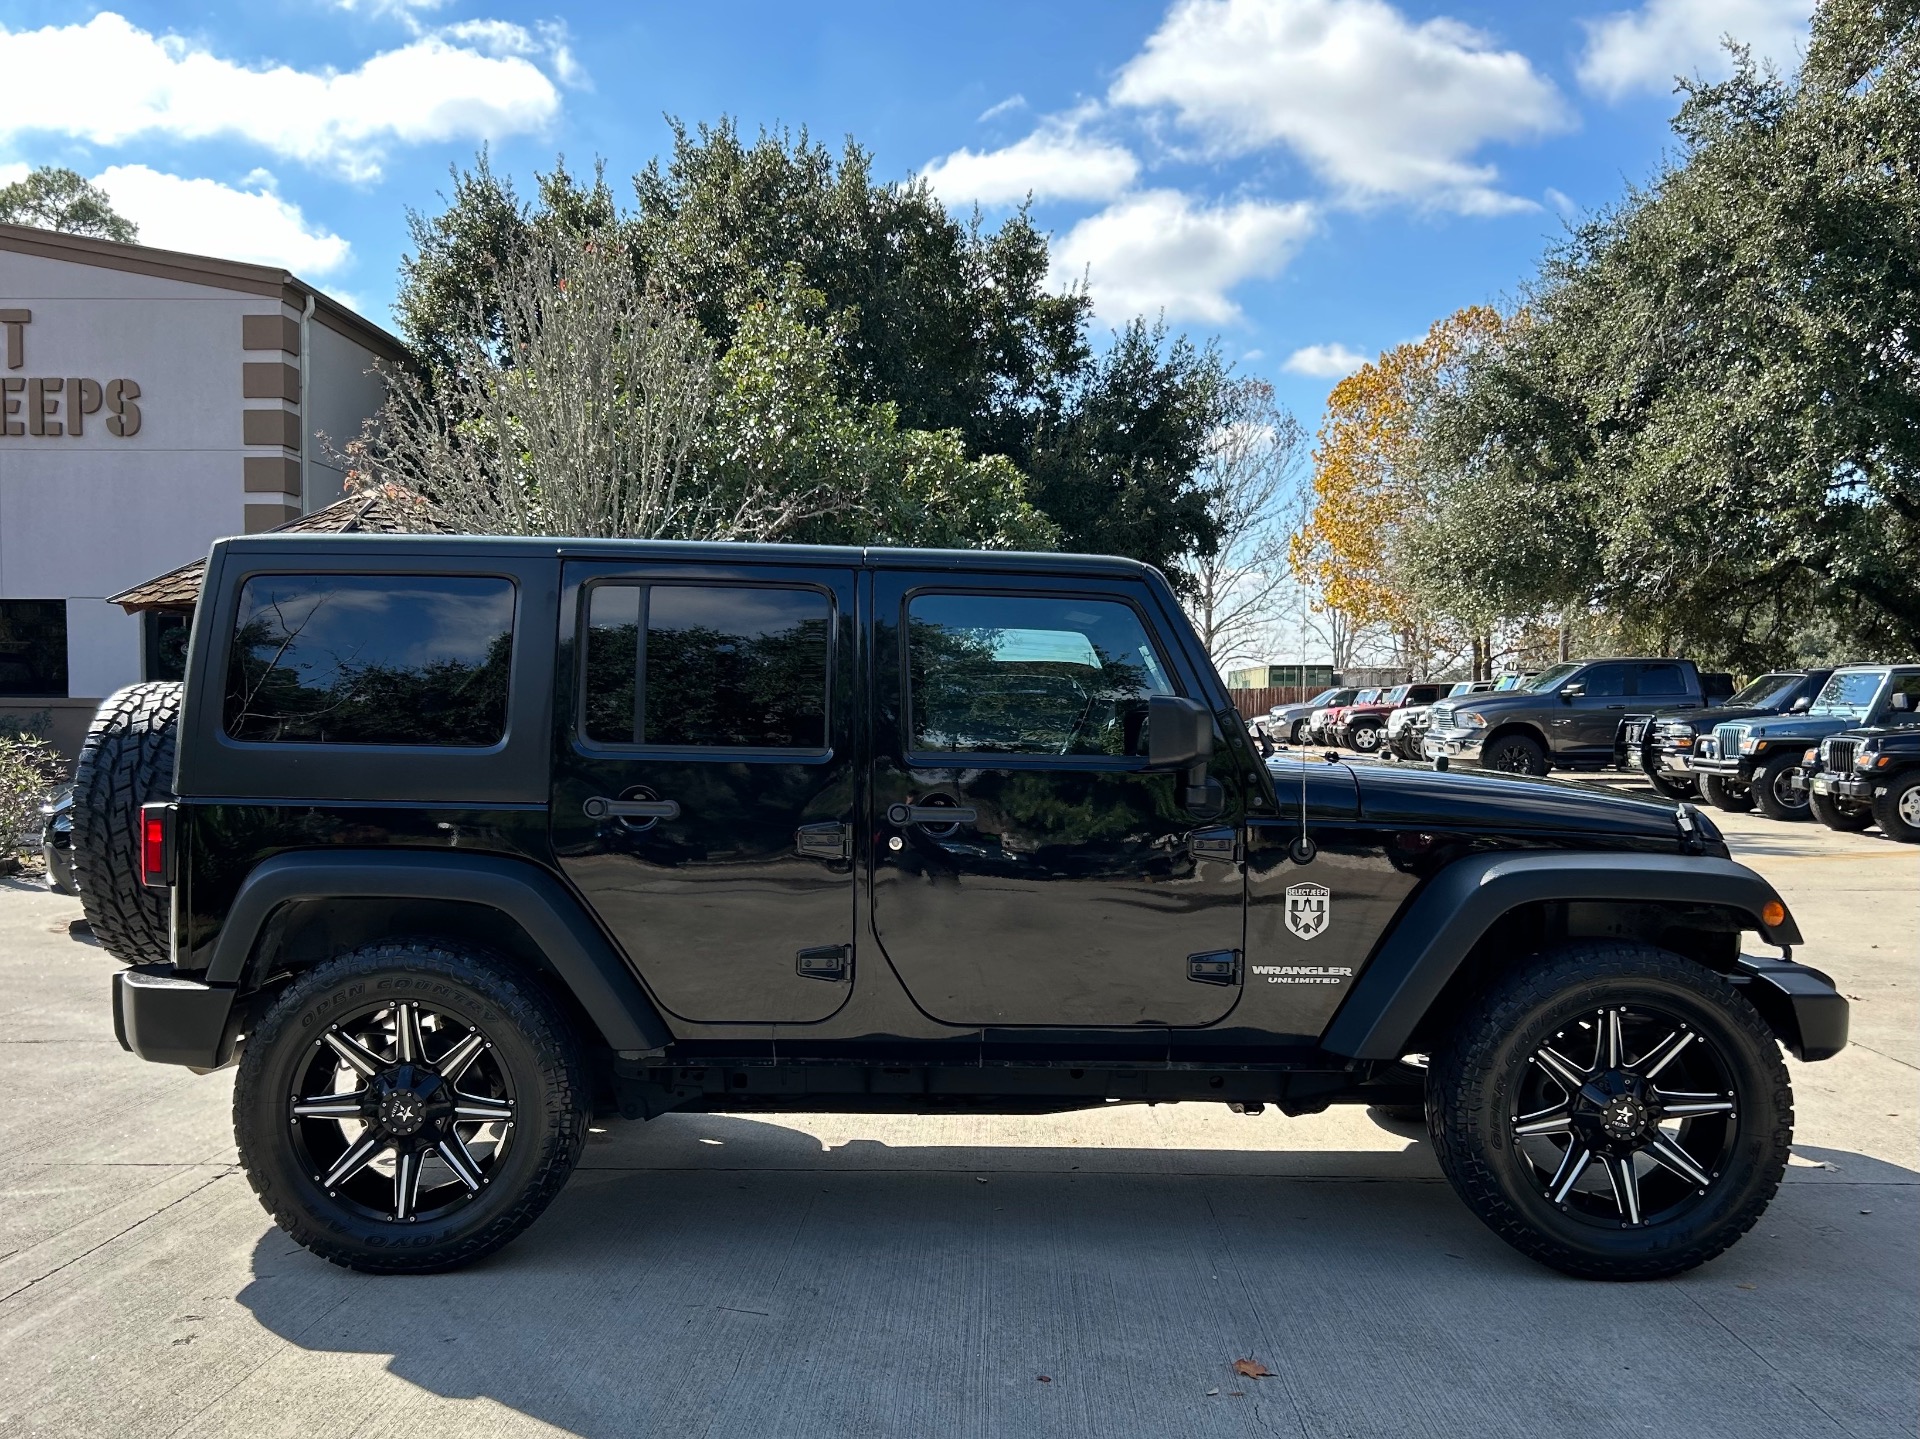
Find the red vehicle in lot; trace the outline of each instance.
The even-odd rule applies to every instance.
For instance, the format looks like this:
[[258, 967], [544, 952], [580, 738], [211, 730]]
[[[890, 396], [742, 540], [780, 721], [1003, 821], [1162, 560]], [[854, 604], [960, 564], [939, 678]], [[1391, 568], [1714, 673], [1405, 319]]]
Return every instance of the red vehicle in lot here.
[[1404, 684], [1385, 691], [1369, 702], [1358, 701], [1344, 710], [1334, 730], [1334, 739], [1343, 747], [1366, 755], [1380, 751], [1385, 737], [1388, 719], [1392, 712], [1405, 706], [1431, 704], [1446, 693], [1449, 685], [1422, 682]]
[[1316, 744], [1332, 744], [1336, 742], [1340, 726], [1350, 709], [1371, 704], [1384, 692], [1380, 688], [1361, 689], [1348, 704], [1327, 707], [1314, 712], [1309, 723], [1309, 738]]

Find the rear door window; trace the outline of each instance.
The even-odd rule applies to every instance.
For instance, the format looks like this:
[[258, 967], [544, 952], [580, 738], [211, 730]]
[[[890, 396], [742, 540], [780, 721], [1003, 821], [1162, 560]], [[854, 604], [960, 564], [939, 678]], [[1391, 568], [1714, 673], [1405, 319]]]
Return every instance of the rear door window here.
[[1670, 664], [1643, 664], [1638, 667], [1638, 694], [1642, 696], [1686, 696], [1689, 692], [1681, 666]]
[[506, 735], [515, 607], [513, 581], [491, 576], [272, 574], [251, 576], [242, 586], [228, 664], [224, 708], [225, 733], [237, 741], [280, 744], [339, 744], [476, 748], [497, 745]]
[[601, 584], [587, 591], [585, 736], [595, 743], [674, 748], [824, 751], [827, 747], [828, 673], [832, 601], [826, 593], [811, 589], [758, 586]]

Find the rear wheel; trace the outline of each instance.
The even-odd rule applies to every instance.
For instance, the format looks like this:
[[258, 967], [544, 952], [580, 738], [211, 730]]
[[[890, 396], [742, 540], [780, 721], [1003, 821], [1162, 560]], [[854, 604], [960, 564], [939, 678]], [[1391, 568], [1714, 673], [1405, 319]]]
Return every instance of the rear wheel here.
[[565, 1184], [585, 1141], [590, 1096], [577, 1042], [557, 1005], [508, 962], [484, 952], [438, 943], [387, 943], [361, 949], [305, 972], [284, 991], [249, 1036], [235, 1087], [234, 1116], [241, 1162], [264, 1207], [294, 1240], [333, 1263], [369, 1272], [422, 1273], [456, 1268], [501, 1248], [535, 1219]]
[[1531, 1257], [1575, 1276], [1624, 1280], [1659, 1278], [1687, 1270], [1721, 1253], [1753, 1226], [1779, 1186], [1791, 1139], [1792, 1090], [1774, 1038], [1750, 1003], [1721, 978], [1682, 957], [1653, 947], [1609, 942], [1575, 946], [1541, 956], [1499, 980], [1471, 1007], [1447, 1051], [1436, 1056], [1432, 1083], [1433, 1133], [1440, 1164], [1469, 1208], [1502, 1238]]
[[102, 703], [84, 739], [75, 769], [72, 814], [73, 874], [92, 933], [109, 953], [126, 964], [165, 963], [171, 959], [169, 891], [145, 886], [140, 870], [139, 811], [144, 803], [171, 800], [181, 686], [171, 681], [127, 686]]
[[1754, 799], [1750, 790], [1717, 775], [1704, 775], [1699, 778], [1704, 799], [1717, 808], [1730, 813], [1742, 813], [1750, 811], [1754, 806]]
[[1502, 772], [1538, 776], [1544, 776], [1550, 771], [1545, 749], [1536, 741], [1525, 735], [1508, 735], [1495, 740], [1482, 749], [1482, 767]]
[[1801, 777], [1803, 765], [1800, 757], [1790, 754], [1783, 754], [1769, 759], [1755, 769], [1752, 790], [1756, 805], [1767, 818], [1785, 821], [1797, 821], [1808, 818], [1808, 791], [1794, 787], [1794, 781]]
[[1873, 818], [1888, 837], [1907, 843], [1920, 843], [1920, 770], [1897, 777], [1886, 786], [1886, 793], [1875, 797], [1873, 804]]
[[1857, 832], [1865, 830], [1874, 822], [1874, 817], [1870, 811], [1846, 808], [1830, 796], [1811, 791], [1808, 796], [1808, 802], [1812, 815], [1828, 828], [1840, 832]]

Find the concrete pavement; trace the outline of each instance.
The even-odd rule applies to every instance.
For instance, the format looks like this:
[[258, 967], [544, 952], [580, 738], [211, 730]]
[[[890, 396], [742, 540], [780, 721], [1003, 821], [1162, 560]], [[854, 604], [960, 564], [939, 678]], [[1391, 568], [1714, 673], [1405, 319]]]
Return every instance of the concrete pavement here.
[[[1827, 1065], [1794, 1066], [1799, 1140], [1787, 1184], [1756, 1231], [1724, 1258], [1675, 1281], [1629, 1286], [1574, 1282], [1523, 1260], [1475, 1222], [1451, 1195], [1418, 1132], [1384, 1128], [1356, 1109], [1296, 1120], [1183, 1105], [1028, 1118], [680, 1115], [596, 1132], [581, 1170], [545, 1218], [499, 1257], [454, 1276], [377, 1280], [324, 1265], [273, 1229], [232, 1162], [229, 1074], [201, 1078], [137, 1061], [114, 1045], [105, 1006], [109, 957], [66, 933], [78, 903], [0, 882], [0, 1435], [398, 1435], [419, 1433], [637, 1435], [1582, 1435], [1914, 1435], [1920, 1395], [1920, 850], [1865, 836], [1723, 816], [1737, 853], [1779, 885], [1811, 940], [1800, 957], [1833, 973], [1854, 1000], [1854, 1047]], [[1274, 1377], [1237, 1377], [1234, 1359], [1256, 1358]]]

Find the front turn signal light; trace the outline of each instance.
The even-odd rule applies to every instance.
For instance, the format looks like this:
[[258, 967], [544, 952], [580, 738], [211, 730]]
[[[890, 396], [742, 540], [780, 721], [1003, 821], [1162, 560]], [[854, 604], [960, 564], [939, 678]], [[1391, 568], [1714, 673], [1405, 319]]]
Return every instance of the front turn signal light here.
[[1761, 909], [1761, 920], [1768, 928], [1777, 928], [1785, 922], [1787, 915], [1786, 907], [1778, 899], [1765, 901]]

